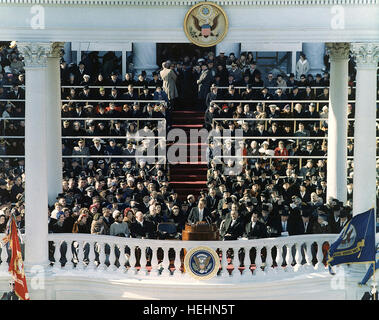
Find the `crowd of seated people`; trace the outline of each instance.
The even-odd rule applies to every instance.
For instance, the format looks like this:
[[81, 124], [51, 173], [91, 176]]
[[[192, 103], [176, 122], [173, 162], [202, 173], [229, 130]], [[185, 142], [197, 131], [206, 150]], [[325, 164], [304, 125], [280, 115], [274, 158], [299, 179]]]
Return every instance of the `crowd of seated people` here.
[[[326, 165], [327, 145], [324, 139], [327, 135], [328, 93], [328, 73], [313, 80], [310, 75], [301, 76], [299, 81], [287, 76], [269, 74], [267, 80], [262, 78], [251, 54], [242, 54], [238, 59], [233, 54], [216, 56], [210, 52], [206, 57], [194, 59], [185, 56], [182, 62], [174, 62], [170, 65], [177, 74], [177, 84], [180, 100], [196, 97], [206, 108], [205, 127], [218, 131], [242, 129], [244, 138], [235, 147], [233, 141], [212, 141], [208, 151], [209, 167], [206, 186], [198, 198], [191, 194], [182, 202], [170, 185], [167, 168], [157, 159], [148, 160], [134, 157], [138, 149], [143, 155], [149, 140], [136, 136], [137, 128], [147, 128], [159, 138], [159, 129], [154, 119], [169, 118], [170, 109], [162, 100], [167, 101], [159, 72], [154, 72], [151, 79], [143, 72], [136, 79], [129, 72], [122, 78], [111, 72], [107, 75], [86, 70], [85, 60], [77, 66], [68, 66], [63, 60], [61, 64], [62, 86], [62, 118], [62, 139], [63, 157], [63, 190], [53, 207], [49, 208], [49, 232], [60, 233], [65, 232], [103, 234], [139, 238], [162, 238], [157, 225], [163, 222], [175, 223], [176, 233], [172, 236], [179, 238], [186, 222], [207, 221], [218, 225], [223, 240], [231, 240], [243, 237], [250, 239], [313, 233], [338, 233], [351, 215], [353, 166], [349, 163], [348, 203], [344, 204], [336, 199], [326, 199]], [[213, 157], [212, 148], [241, 150], [243, 155], [260, 157], [220, 162]], [[217, 104], [212, 100], [252, 100], [257, 102]], [[20, 200], [21, 189], [14, 188], [12, 203]], [[238, 161], [241, 169], [237, 174], [230, 174]], [[315, 104], [298, 101], [316, 100], [321, 102], [316, 109]], [[292, 100], [294, 104], [271, 102], [269, 101]], [[302, 161], [286, 158], [291, 156], [303, 156]], [[294, 139], [294, 137], [316, 137], [321, 139]], [[120, 103], [116, 100], [136, 100], [131, 103]], [[155, 140], [157, 150], [165, 147]], [[212, 121], [218, 118], [230, 118], [230, 120]], [[145, 118], [149, 121], [139, 121], [132, 118]], [[353, 118], [354, 110], [353, 103], [350, 110]], [[244, 121], [244, 119], [256, 119], [261, 121]], [[9, 185], [0, 189], [9, 191]], [[283, 121], [287, 118], [303, 119]], [[125, 117], [132, 120], [118, 120]], [[273, 155], [281, 158], [270, 159]], [[312, 87], [322, 87], [315, 91]]]
[[23, 87], [25, 83], [24, 66], [22, 59], [18, 51], [17, 47], [14, 43], [7, 42], [0, 44], [0, 134], [0, 177], [0, 233], [4, 232], [10, 215], [14, 214], [16, 218], [16, 222], [21, 232], [24, 232], [24, 200], [25, 166], [24, 156], [25, 112], [25, 91]]

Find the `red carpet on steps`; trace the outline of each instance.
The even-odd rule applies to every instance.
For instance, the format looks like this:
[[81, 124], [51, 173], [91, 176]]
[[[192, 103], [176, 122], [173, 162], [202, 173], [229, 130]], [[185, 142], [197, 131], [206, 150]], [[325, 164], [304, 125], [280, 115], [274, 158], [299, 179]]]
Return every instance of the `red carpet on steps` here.
[[[194, 143], [190, 144], [190, 140], [189, 133], [191, 129], [199, 130], [203, 127], [204, 121], [204, 112], [196, 109], [193, 107], [188, 107], [178, 106], [172, 113], [172, 128], [178, 129], [183, 129], [187, 134], [187, 161], [176, 164], [170, 164], [170, 183], [177, 194], [180, 200], [185, 200], [188, 194], [193, 194], [197, 197], [202, 189], [206, 188], [206, 184], [207, 162], [201, 162], [201, 151], [206, 149], [207, 144], [201, 143]], [[192, 147], [197, 146], [198, 150], [198, 156], [192, 157], [190, 155], [190, 147]]]

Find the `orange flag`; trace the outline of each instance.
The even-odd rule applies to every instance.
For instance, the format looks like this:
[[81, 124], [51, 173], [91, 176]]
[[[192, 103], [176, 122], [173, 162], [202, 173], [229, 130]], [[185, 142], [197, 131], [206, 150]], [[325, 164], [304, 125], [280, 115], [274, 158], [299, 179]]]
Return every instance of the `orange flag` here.
[[8, 270], [12, 275], [15, 284], [14, 286], [15, 294], [22, 300], [30, 300], [29, 297], [23, 263], [20, 244], [18, 236], [18, 231], [16, 223], [15, 216], [12, 214], [8, 223], [7, 232], [6, 231], [7, 236], [4, 240], [9, 243], [10, 248], [11, 252], [11, 257]]

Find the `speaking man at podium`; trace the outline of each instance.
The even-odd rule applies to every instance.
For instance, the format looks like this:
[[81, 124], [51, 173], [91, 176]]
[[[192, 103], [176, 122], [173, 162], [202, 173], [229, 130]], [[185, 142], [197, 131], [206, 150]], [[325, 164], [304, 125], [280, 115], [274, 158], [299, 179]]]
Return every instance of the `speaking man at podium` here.
[[210, 212], [208, 208], [206, 208], [206, 200], [204, 199], [200, 199], [197, 207], [193, 207], [190, 212], [187, 221], [189, 222], [187, 223], [195, 224], [202, 221], [207, 223], [210, 224], [212, 223], [212, 218], [211, 220]]

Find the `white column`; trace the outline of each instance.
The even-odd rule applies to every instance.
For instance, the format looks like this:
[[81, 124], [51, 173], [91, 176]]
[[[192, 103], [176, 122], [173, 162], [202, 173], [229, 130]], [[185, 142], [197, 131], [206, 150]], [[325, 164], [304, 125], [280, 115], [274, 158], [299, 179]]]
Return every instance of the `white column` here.
[[[48, 161], [47, 116], [47, 83], [49, 80], [47, 77], [47, 63], [48, 57], [51, 51], [51, 44], [39, 42], [22, 42], [17, 44], [19, 51], [24, 56], [25, 70], [26, 100], [25, 107], [25, 172], [26, 176], [25, 185], [25, 271], [30, 280], [37, 267], [40, 273], [42, 269], [46, 274], [48, 263], [48, 243], [47, 239], [48, 231], [47, 221], [48, 217], [47, 210], [48, 202], [47, 165]], [[29, 290], [31, 294], [31, 299], [39, 299], [44, 297], [44, 291], [40, 288], [36, 289], [32, 286]]]
[[122, 78], [123, 80], [126, 73], [126, 52], [124, 49], [122, 52]]
[[297, 51], [292, 51], [291, 60], [291, 72], [295, 74], [296, 76], [296, 71], [297, 55]]
[[330, 60], [331, 64], [330, 75], [330, 99], [328, 125], [328, 149], [327, 172], [327, 197], [333, 197], [344, 202], [347, 200], [347, 111], [348, 89], [348, 77], [349, 43], [327, 43], [327, 47], [330, 52]]
[[309, 73], [314, 75], [318, 73], [321, 73], [323, 68], [324, 68], [324, 61], [323, 59], [325, 51], [325, 44], [323, 43], [303, 43], [302, 46], [303, 53], [305, 54], [310, 65], [310, 69]]
[[47, 76], [48, 78], [46, 90], [47, 100], [47, 139], [48, 161], [47, 165], [48, 173], [48, 202], [51, 206], [56, 200], [57, 195], [62, 192], [62, 156], [61, 133], [61, 121], [60, 84], [59, 53], [64, 44], [60, 42], [54, 42], [52, 46], [51, 54], [47, 57]]
[[233, 43], [225, 42], [221, 42], [221, 43], [216, 45], [216, 55], [217, 57], [222, 50], [225, 54], [225, 56], [229, 56], [230, 53], [234, 53], [235, 56], [238, 57], [240, 56], [240, 43]]
[[376, 202], [376, 108], [377, 72], [379, 57], [379, 43], [352, 43], [353, 53], [355, 57], [357, 74], [356, 75], [356, 95], [355, 114], [354, 137], [354, 171], [353, 182], [354, 186], [353, 203], [353, 215], [359, 214], [375, 206]]
[[145, 70], [147, 74], [147, 77], [152, 77], [152, 72], [159, 68], [156, 63], [156, 55], [157, 57], [156, 48], [156, 43], [151, 42], [145, 43], [135, 42], [137, 43], [133, 43], [133, 61], [135, 76], [137, 77], [141, 72], [141, 71]]

